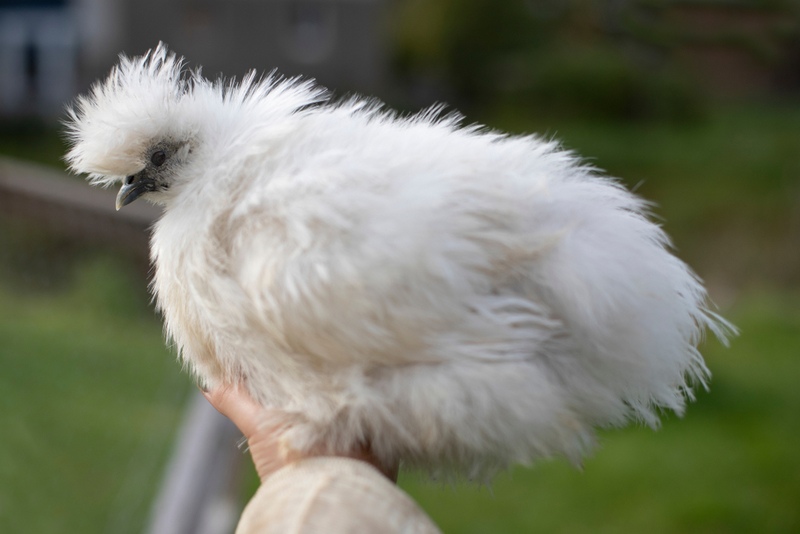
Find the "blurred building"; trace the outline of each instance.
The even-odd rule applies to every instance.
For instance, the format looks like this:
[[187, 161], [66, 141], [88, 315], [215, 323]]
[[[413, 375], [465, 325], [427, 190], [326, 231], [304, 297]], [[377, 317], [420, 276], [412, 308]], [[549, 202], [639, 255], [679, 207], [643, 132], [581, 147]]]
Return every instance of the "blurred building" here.
[[389, 0], [0, 0], [0, 102], [3, 114], [57, 114], [67, 100], [106, 74], [122, 51], [129, 56], [140, 55], [163, 40], [174, 51], [190, 60], [190, 66], [202, 65], [204, 74], [212, 78], [220, 75], [240, 77], [250, 69], [266, 72], [276, 69], [287, 76], [302, 75], [316, 78], [324, 85], [344, 91], [378, 92], [386, 81], [388, 61], [384, 27]]
[[78, 38], [72, 11], [66, 0], [0, 0], [0, 112], [5, 115], [26, 114], [56, 114], [63, 108], [63, 102], [72, 96], [76, 87]]

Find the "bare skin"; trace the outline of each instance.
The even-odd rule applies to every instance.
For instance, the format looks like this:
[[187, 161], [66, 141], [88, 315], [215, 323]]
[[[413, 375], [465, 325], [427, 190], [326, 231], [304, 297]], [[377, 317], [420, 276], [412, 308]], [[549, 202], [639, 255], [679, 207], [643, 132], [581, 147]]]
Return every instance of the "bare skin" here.
[[[247, 440], [254, 465], [262, 483], [273, 473], [286, 465], [313, 455], [285, 457], [279, 450], [279, 434], [274, 427], [261, 424], [267, 417], [269, 412], [257, 404], [245, 391], [233, 386], [223, 386], [210, 391], [202, 392], [215, 409], [230, 419], [240, 429]], [[397, 482], [398, 470], [397, 464], [387, 469], [381, 465], [366, 446], [345, 456], [370, 463], [393, 482]]]

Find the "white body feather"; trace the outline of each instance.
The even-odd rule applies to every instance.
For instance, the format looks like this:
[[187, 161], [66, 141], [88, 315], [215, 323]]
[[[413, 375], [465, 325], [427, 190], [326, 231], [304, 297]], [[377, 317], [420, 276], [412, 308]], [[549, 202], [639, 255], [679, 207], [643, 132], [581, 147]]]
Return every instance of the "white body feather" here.
[[692, 380], [704, 383], [708, 373], [696, 346], [706, 326], [720, 333], [718, 320], [705, 309], [705, 290], [686, 265], [669, 253], [666, 235], [647, 218], [645, 203], [612, 180], [599, 175], [553, 143], [534, 137], [510, 137], [458, 126], [455, 119], [438, 120], [433, 112], [402, 120], [363, 100], [332, 106], [312, 83], [247, 80], [229, 88], [198, 78], [181, 82], [180, 64], [161, 47], [149, 58], [126, 60], [71, 115], [75, 145], [68, 157], [75, 171], [94, 173], [95, 181], [110, 183], [136, 170], [142, 149], [158, 137], [191, 139], [191, 150], [178, 183], [157, 199], [166, 205], [152, 236], [153, 287], [169, 333], [192, 370], [209, 384], [242, 382], [261, 404], [295, 414], [286, 433], [287, 444], [298, 450], [347, 451], [367, 442], [380, 460], [483, 477], [510, 464], [560, 453], [577, 460], [591, 442], [593, 426], [621, 425], [634, 418], [656, 426], [661, 407], [682, 413]]

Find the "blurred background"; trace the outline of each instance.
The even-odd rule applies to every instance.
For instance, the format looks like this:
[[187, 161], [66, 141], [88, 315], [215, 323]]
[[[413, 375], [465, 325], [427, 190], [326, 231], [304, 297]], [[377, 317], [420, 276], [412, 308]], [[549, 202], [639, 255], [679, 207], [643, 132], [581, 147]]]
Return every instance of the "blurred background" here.
[[[0, 533], [232, 532], [238, 510], [258, 485], [248, 458], [229, 427], [205, 420], [192, 383], [166, 345], [148, 294], [147, 228], [158, 211], [146, 206], [114, 213], [113, 193], [90, 190], [79, 177], [66, 175], [61, 158], [66, 149], [58, 123], [66, 103], [107, 73], [119, 54], [139, 55], [162, 40], [209, 76], [242, 76], [248, 69], [314, 77], [341, 96], [356, 92], [374, 95], [406, 113], [442, 101], [490, 128], [554, 137], [653, 202], [655, 215], [674, 239], [676, 251], [705, 281], [720, 312], [742, 330], [729, 349], [710, 339], [701, 347], [713, 375], [710, 392], [701, 392], [682, 420], [667, 412], [660, 432], [635, 427], [600, 433], [601, 446], [579, 471], [560, 459], [499, 475], [492, 487], [442, 486], [405, 472], [399, 482], [447, 533], [555, 532], [640, 532], [657, 533], [800, 532], [800, 71], [800, 2], [793, 0], [0, 0]], [[192, 516], [179, 527], [157, 527], [170, 510]], [[178, 488], [195, 487], [197, 503], [174, 502]], [[208, 451], [187, 450], [187, 443], [213, 443]]]

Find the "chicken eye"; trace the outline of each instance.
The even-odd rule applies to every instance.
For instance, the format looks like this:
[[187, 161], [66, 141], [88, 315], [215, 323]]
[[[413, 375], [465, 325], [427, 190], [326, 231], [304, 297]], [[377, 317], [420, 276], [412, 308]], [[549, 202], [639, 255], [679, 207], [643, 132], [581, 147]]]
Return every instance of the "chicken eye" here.
[[151, 162], [156, 166], [162, 166], [166, 159], [166, 155], [164, 151], [159, 150], [153, 153], [151, 157]]

